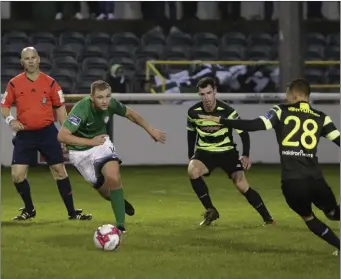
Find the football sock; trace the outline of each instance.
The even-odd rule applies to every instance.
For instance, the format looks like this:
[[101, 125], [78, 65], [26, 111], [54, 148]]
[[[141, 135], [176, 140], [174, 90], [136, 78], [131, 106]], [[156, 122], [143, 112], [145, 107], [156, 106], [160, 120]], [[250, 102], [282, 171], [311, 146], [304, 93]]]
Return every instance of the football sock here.
[[270, 214], [264, 204], [261, 197], [260, 196], [257, 191], [256, 191], [250, 187], [249, 188], [244, 194], [243, 192], [243, 194], [248, 201], [257, 211], [262, 217], [264, 221], [272, 219], [271, 215]]
[[24, 203], [25, 209], [29, 211], [30, 211], [34, 209], [34, 207], [31, 196], [30, 187], [30, 186], [27, 180], [25, 178], [25, 180], [19, 183], [14, 183], [17, 191], [20, 195]]
[[340, 205], [339, 205], [336, 207], [337, 208], [328, 213], [326, 212], [324, 212], [327, 218], [334, 221], [340, 221]]
[[328, 226], [315, 217], [314, 218], [314, 219], [307, 221], [306, 220], [306, 224], [311, 231], [316, 235], [327, 242], [331, 245], [340, 250], [340, 240]]
[[202, 204], [206, 209], [210, 208], [214, 208], [214, 207], [211, 200], [207, 186], [202, 177], [200, 177], [196, 179], [190, 179], [192, 187]]
[[120, 189], [112, 190], [110, 192], [110, 198], [112, 207], [116, 220], [116, 225], [119, 226], [123, 226], [124, 228], [125, 220], [125, 204], [123, 192], [123, 188], [118, 188]]
[[73, 198], [70, 181], [68, 177], [65, 178], [60, 180], [56, 180], [58, 188], [60, 195], [62, 198], [67, 209], [68, 213], [69, 216], [73, 216], [75, 214], [75, 210], [74, 205]]

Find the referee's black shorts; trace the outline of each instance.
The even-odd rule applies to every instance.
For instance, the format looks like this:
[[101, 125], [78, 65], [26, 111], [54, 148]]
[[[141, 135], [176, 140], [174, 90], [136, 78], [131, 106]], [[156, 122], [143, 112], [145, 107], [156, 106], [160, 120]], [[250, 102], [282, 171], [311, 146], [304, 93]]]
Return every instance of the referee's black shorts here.
[[312, 207], [312, 203], [318, 208], [326, 213], [332, 211], [338, 206], [335, 196], [330, 188], [324, 178], [312, 178], [296, 179], [291, 179], [282, 181], [282, 192], [284, 196], [289, 207], [299, 215], [303, 217], [307, 217], [313, 215]]

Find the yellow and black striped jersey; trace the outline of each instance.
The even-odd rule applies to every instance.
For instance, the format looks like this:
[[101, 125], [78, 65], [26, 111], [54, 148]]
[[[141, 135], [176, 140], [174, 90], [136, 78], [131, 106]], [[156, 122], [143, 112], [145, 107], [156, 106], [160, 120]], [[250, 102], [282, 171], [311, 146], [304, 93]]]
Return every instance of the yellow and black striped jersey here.
[[323, 176], [318, 167], [318, 159], [316, 155], [319, 141], [322, 136], [332, 141], [341, 136], [340, 133], [329, 116], [324, 113], [313, 108], [306, 102], [299, 102], [291, 105], [279, 105], [275, 106], [266, 114], [260, 117], [264, 123], [267, 130], [274, 128], [278, 142], [282, 168], [282, 175], [284, 179], [294, 179], [309, 176], [316, 177]]
[[[206, 115], [219, 116], [230, 119], [239, 119], [239, 116], [236, 110], [227, 104], [217, 99], [217, 105], [213, 112], [207, 113], [204, 109], [202, 102], [199, 102], [189, 108], [187, 116], [187, 130], [197, 132], [196, 146], [196, 150], [201, 150], [209, 152], [223, 152], [231, 150], [236, 149], [236, 145], [233, 140], [233, 130], [223, 125], [210, 121], [200, 118], [199, 115]], [[237, 133], [241, 133], [244, 131], [236, 130]]]

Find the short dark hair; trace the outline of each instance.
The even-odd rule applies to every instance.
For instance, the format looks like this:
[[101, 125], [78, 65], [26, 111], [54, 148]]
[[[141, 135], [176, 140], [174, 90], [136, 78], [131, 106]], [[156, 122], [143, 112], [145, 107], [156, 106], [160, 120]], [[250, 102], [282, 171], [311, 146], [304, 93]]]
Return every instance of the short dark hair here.
[[292, 81], [288, 84], [287, 89], [290, 92], [296, 92], [307, 97], [309, 97], [311, 91], [309, 82], [302, 78], [299, 78]]
[[210, 77], [205, 77], [201, 79], [200, 79], [198, 83], [197, 84], [197, 90], [199, 90], [199, 88], [205, 88], [210, 85], [213, 89], [216, 89], [216, 82], [214, 78]]
[[91, 85], [91, 95], [93, 95], [94, 94], [96, 90], [104, 91], [104, 90], [108, 89], [112, 90], [111, 89], [110, 85], [106, 82], [102, 80], [96, 80], [98, 81], [94, 81]]

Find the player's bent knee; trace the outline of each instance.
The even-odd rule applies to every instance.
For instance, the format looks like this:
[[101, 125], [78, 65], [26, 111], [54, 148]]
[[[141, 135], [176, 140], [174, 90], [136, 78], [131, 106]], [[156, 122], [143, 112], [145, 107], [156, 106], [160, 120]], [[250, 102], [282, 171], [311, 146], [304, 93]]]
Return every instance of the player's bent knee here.
[[28, 166], [20, 165], [13, 165], [11, 171], [12, 181], [15, 183], [19, 183], [25, 180], [27, 172]]
[[57, 164], [50, 166], [50, 168], [51, 172], [55, 180], [61, 180], [66, 178], [67, 177], [67, 173], [64, 164]]
[[119, 178], [111, 175], [106, 177], [105, 178], [106, 184], [109, 185], [109, 189], [112, 190], [116, 190], [120, 188], [121, 188], [121, 182]]
[[233, 173], [231, 177], [234, 184], [238, 189], [240, 192], [244, 193], [249, 189], [249, 185], [246, 179], [245, 175], [243, 171], [238, 171], [234, 173]]
[[[208, 171], [204, 165], [200, 162], [198, 163], [197, 161], [193, 160], [189, 162], [188, 169], [188, 174], [191, 180], [192, 179], [196, 179], [202, 176], [208, 172]], [[202, 164], [203, 166], [199, 165]]]

